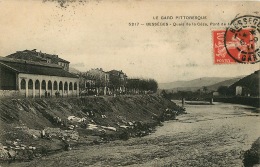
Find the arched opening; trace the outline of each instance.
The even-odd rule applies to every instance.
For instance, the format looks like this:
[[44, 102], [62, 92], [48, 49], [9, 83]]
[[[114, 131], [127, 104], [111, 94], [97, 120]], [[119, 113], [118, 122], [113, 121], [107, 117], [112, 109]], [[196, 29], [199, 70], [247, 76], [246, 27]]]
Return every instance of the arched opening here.
[[52, 96], [52, 83], [49, 79], [48, 84], [48, 97]]
[[66, 81], [64, 84], [64, 94], [67, 94], [68, 96], [68, 83]]
[[42, 80], [41, 87], [41, 92], [44, 97], [47, 97], [48, 93], [47, 95], [46, 87], [47, 89], [46, 85], [46, 81], [44, 80]]
[[28, 93], [29, 98], [31, 96], [32, 98], [33, 94], [33, 81], [30, 79], [28, 82], [28, 90], [29, 88]]
[[75, 81], [74, 86], [74, 90], [77, 90], [77, 83]]
[[74, 92], [76, 93], [73, 93], [77, 96], [78, 95], [77, 92], [78, 94], [77, 89], [77, 82], [75, 82], [74, 85]]
[[49, 79], [48, 84], [48, 90], [52, 90], [52, 83]]
[[53, 86], [54, 90], [58, 90], [56, 89], [58, 88], [57, 81], [54, 81], [54, 85]]
[[63, 87], [63, 84], [61, 80], [59, 83], [59, 95], [63, 96], [63, 91], [62, 93], [63, 88], [62, 90]]
[[30, 79], [28, 83], [28, 89], [32, 90], [33, 88], [33, 81]]
[[21, 95], [25, 96], [26, 94], [26, 83], [25, 79], [22, 79], [20, 83], [20, 91]]
[[26, 83], [25, 79], [22, 79], [21, 82], [21, 89], [24, 90], [26, 89]]
[[70, 82], [69, 85], [69, 90], [72, 90], [72, 82]]
[[64, 90], [67, 91], [68, 89], [68, 83], [66, 81], [64, 85]]
[[35, 96], [38, 97], [40, 96], [40, 82], [41, 81], [37, 80], [35, 82]]
[[72, 82], [69, 82], [69, 90], [68, 95], [73, 95], [73, 86]]
[[59, 83], [59, 90], [62, 90], [62, 86], [63, 84], [61, 80]]
[[40, 89], [40, 84], [39, 80], [36, 80], [35, 83], [35, 89]]
[[46, 90], [46, 81], [44, 79], [42, 82], [41, 88], [42, 90]]

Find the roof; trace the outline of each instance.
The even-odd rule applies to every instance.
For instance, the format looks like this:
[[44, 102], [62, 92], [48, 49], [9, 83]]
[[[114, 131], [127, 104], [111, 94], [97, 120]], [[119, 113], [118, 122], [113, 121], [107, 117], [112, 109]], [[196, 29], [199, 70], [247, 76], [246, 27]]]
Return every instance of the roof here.
[[63, 69], [61, 66], [53, 64], [49, 64], [41, 62], [42, 63], [31, 61], [27, 61], [18, 59], [6, 58], [0, 57], [0, 65], [4, 66], [18, 73], [34, 74], [41, 75], [54, 76], [67, 77], [74, 78], [78, 78], [77, 76], [64, 70]]
[[122, 69], [121, 71], [117, 70], [113, 70], [106, 72], [112, 75], [118, 75], [118, 77], [121, 73], [122, 74], [126, 77], [128, 76], [126, 74], [122, 72]]
[[69, 63], [71, 62], [65, 60], [58, 57], [58, 55], [54, 55], [40, 52], [36, 52], [36, 50], [26, 50], [22, 51], [18, 51], [15, 53], [11, 54], [5, 57], [19, 59], [34, 61], [36, 61], [47, 62], [47, 58], [51, 59], [52, 63], [58, 64], [58, 62], [62, 62]]

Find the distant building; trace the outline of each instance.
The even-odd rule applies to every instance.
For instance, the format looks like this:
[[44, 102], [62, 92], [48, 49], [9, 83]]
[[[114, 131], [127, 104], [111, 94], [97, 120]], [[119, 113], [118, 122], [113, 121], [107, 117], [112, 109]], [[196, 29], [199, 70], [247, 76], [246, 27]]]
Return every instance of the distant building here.
[[102, 94], [106, 95], [109, 90], [108, 85], [110, 80], [109, 75], [107, 72], [103, 71], [103, 69], [101, 68], [95, 68], [97, 69], [92, 69], [86, 72], [86, 79], [85, 81], [86, 89], [93, 89], [95, 86], [97, 93], [98, 94]]
[[219, 92], [215, 91], [213, 92], [213, 96], [219, 96], [220, 95]]
[[[23, 96], [27, 97], [62, 96], [64, 97], [69, 96], [79, 96], [79, 81], [78, 76], [68, 72], [69, 62], [65, 60], [58, 58], [58, 56], [49, 56], [49, 54], [45, 54], [45, 56], [38, 55], [39, 52], [25, 50], [27, 51], [17, 52], [6, 57], [0, 57], [0, 96]], [[58, 64], [63, 62], [63, 65]]]
[[118, 71], [120, 70], [113, 70], [106, 72], [109, 74], [110, 82], [110, 83], [113, 88], [114, 89], [115, 89], [120, 92], [125, 92], [126, 90], [125, 85], [126, 87], [127, 80], [127, 76], [126, 74], [121, 71], [123, 70]]
[[109, 74], [106, 72], [102, 70], [104, 69], [100, 68], [95, 68], [97, 69], [92, 69], [86, 72], [87, 76], [91, 77], [93, 81], [94, 79], [95, 81], [96, 86], [99, 86], [104, 87], [108, 85], [109, 81]]
[[240, 95], [241, 97], [242, 93], [242, 86], [236, 86], [236, 91], [235, 95]]
[[70, 62], [65, 60], [58, 57], [58, 55], [49, 54], [40, 52], [37, 52], [35, 48], [34, 50], [30, 50], [18, 51], [17, 52], [7, 56], [5, 57], [10, 58], [19, 59], [33, 61], [46, 63], [51, 64], [56, 64], [62, 67], [63, 67], [64, 70], [69, 71], [69, 64]]

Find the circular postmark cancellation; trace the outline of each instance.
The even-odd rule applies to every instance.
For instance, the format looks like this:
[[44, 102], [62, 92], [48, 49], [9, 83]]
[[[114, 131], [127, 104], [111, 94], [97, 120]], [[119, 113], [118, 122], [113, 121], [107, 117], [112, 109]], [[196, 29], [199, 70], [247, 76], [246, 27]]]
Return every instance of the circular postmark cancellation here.
[[231, 22], [229, 27], [226, 29], [224, 37], [224, 45], [228, 54], [236, 61], [240, 63], [252, 63], [250, 64], [258, 63], [260, 60], [260, 16], [246, 15], [245, 16], [241, 16], [236, 18]]

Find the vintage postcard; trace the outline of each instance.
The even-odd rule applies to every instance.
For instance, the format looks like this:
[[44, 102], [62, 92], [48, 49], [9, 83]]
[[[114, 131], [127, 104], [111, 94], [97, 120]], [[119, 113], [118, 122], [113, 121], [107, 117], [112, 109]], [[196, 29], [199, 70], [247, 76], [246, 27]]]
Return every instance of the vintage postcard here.
[[131, 1], [111, 0], [0, 0], [0, 167], [11, 167], [88, 166], [111, 166], [180, 167], [194, 166], [199, 167], [220, 166], [225, 167], [236, 166], [255, 167], [260, 165], [260, 112], [259, 108], [260, 44], [260, 1], [207, 1], [135, 0]]

